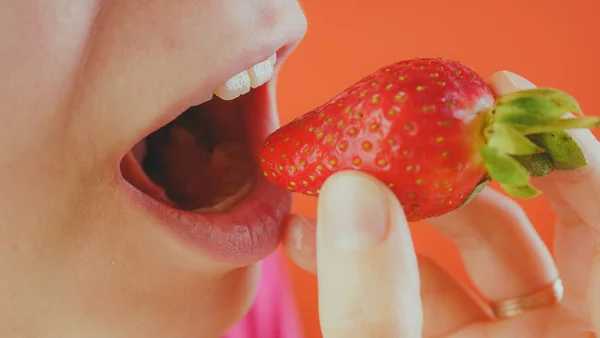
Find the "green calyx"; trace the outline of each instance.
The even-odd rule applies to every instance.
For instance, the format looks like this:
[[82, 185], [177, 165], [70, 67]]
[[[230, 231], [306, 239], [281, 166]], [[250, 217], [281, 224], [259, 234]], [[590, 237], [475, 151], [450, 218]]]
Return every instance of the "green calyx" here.
[[[548, 88], [537, 88], [509, 94], [498, 99], [488, 113], [486, 125], [482, 133], [486, 143], [479, 149], [491, 179], [497, 181], [506, 193], [516, 198], [531, 198], [540, 194], [530, 183], [530, 176], [544, 176], [555, 170], [574, 170], [588, 164], [582, 151], [566, 130], [583, 128], [588, 129], [600, 127], [600, 117], [589, 117], [581, 116], [581, 111], [578, 103], [572, 96], [559, 90]], [[565, 116], [568, 112], [577, 115], [573, 117]]]

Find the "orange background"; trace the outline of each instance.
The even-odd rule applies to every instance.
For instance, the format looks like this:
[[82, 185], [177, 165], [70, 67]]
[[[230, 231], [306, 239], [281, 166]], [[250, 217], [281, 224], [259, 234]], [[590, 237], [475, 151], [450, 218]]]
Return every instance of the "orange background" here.
[[[538, 85], [558, 87], [574, 95], [588, 114], [600, 114], [600, 65], [600, 24], [597, 16], [600, 12], [600, 1], [596, 0], [381, 0], [301, 0], [309, 22], [309, 29], [306, 38], [284, 65], [279, 79], [278, 92], [279, 107], [283, 123], [323, 103], [352, 83], [383, 65], [404, 59], [419, 57], [439, 56], [462, 61], [487, 78], [497, 70], [507, 69], [523, 75]], [[434, 258], [460, 279], [468, 281], [454, 246], [425, 224], [414, 224], [412, 228], [417, 251]], [[321, 337], [318, 323], [316, 278], [289, 264], [307, 338]], [[543, 196], [533, 200], [522, 202], [546, 243], [552, 241], [553, 215]], [[315, 216], [316, 199], [296, 195], [295, 211], [310, 216]]]

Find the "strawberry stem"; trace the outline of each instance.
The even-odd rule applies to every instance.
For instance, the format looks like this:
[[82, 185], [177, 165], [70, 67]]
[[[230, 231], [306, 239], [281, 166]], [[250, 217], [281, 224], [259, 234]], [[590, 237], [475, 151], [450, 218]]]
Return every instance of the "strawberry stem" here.
[[483, 134], [487, 142], [481, 149], [481, 154], [491, 179], [498, 181], [505, 192], [512, 196], [520, 198], [536, 197], [539, 193], [530, 183], [530, 176], [544, 176], [554, 170], [573, 170], [587, 165], [587, 160], [578, 145], [565, 130], [583, 128], [587, 129], [600, 127], [600, 117], [582, 117], [564, 118], [567, 113], [581, 114], [581, 110], [576, 100], [567, 93], [551, 88], [538, 88], [512, 93], [499, 98], [489, 112], [489, 123]]

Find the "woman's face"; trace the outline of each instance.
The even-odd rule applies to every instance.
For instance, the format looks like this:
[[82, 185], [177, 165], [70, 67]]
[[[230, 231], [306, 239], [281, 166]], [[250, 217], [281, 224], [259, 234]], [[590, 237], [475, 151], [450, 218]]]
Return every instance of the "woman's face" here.
[[[257, 262], [276, 248], [281, 220], [290, 206], [290, 195], [264, 182], [256, 166], [256, 152], [265, 136], [277, 125], [273, 101], [273, 81], [259, 87], [287, 54], [303, 36], [307, 24], [296, 0], [60, 0], [4, 1], [0, 1], [0, 109], [3, 119], [0, 125], [0, 178], [3, 186], [0, 204], [0, 294], [5, 295], [0, 302], [0, 336], [13, 332], [26, 336], [66, 337], [75, 332], [84, 337], [217, 337], [243, 315], [253, 299], [258, 275]], [[232, 101], [214, 97], [209, 103], [188, 109], [210, 99], [214, 90], [220, 97], [228, 99], [248, 91], [248, 84], [256, 88]], [[227, 78], [249, 69], [224, 86]]]

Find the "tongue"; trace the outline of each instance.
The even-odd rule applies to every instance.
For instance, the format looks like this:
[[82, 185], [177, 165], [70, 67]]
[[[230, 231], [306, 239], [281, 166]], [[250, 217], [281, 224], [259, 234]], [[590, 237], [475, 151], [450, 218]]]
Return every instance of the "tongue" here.
[[134, 186], [138, 188], [142, 192], [165, 204], [173, 206], [171, 201], [166, 194], [163, 188], [150, 180], [150, 179], [139, 165], [139, 160], [133, 152], [128, 152], [120, 163], [121, 171], [125, 179]]
[[249, 178], [251, 167], [247, 165], [249, 154], [240, 143], [220, 143], [213, 146], [209, 144], [195, 133], [193, 134], [185, 127], [177, 121], [148, 137], [148, 152], [145, 163], [146, 172], [153, 181], [164, 187], [165, 191], [169, 198], [177, 204], [179, 208], [193, 210], [217, 204], [238, 191]]

